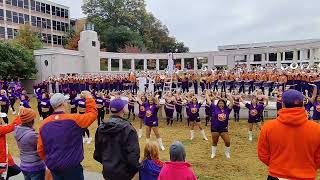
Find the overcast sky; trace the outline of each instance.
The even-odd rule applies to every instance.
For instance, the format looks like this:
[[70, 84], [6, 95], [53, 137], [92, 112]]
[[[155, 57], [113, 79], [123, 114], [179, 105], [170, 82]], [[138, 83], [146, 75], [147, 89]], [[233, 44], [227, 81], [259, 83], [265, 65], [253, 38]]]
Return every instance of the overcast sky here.
[[[218, 45], [259, 42], [287, 40], [295, 40], [316, 38], [320, 38], [320, 15], [319, 11], [320, 1], [318, 0], [299, 1], [285, 0], [269, 0], [265, 1], [259, 0], [146, 0], [147, 8], [150, 11], [168, 27], [171, 36], [175, 36], [178, 41], [183, 41], [189, 47], [191, 51], [205, 51], [216, 50]], [[83, 17], [79, 2], [80, 0], [52, 0], [65, 5], [71, 7], [71, 16], [74, 18]]]

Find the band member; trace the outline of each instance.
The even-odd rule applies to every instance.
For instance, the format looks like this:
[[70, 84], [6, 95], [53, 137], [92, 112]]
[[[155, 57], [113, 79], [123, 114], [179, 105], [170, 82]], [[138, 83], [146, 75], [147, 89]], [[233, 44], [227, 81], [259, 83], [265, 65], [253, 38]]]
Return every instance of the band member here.
[[211, 121], [212, 144], [212, 151], [211, 158], [213, 158], [216, 156], [217, 144], [220, 136], [224, 140], [225, 146], [225, 154], [227, 158], [230, 158], [230, 139], [228, 131], [228, 126], [229, 116], [232, 110], [233, 106], [233, 100], [232, 96], [228, 95], [228, 100], [231, 102], [227, 106], [227, 102], [221, 99], [219, 100], [218, 101], [217, 105], [214, 104], [214, 101], [212, 101], [207, 92], [206, 97], [206, 101], [211, 107], [211, 111], [213, 115]]

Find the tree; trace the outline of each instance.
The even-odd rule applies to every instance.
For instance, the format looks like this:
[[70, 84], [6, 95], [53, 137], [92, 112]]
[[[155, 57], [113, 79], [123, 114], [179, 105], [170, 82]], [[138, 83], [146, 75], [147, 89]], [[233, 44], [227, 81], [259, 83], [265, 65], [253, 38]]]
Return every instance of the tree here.
[[29, 25], [23, 25], [18, 32], [17, 36], [13, 41], [13, 43], [23, 47], [31, 51], [43, 48], [43, 44], [36, 31]]
[[[111, 38], [106, 36], [106, 34], [113, 35], [114, 31], [113, 30], [118, 28], [127, 33], [117, 33], [117, 44], [121, 51], [122, 47], [128, 46], [128, 42], [130, 42], [139, 36], [142, 41], [142, 46], [139, 41], [139, 48], [144, 47], [140, 50], [144, 52], [166, 52], [174, 46], [178, 46], [180, 50], [186, 51], [190, 50], [182, 43], [176, 42], [175, 37], [170, 37], [168, 28], [164, 25], [153, 14], [146, 11], [145, 0], [85, 0], [82, 8], [84, 14], [88, 15], [89, 21], [95, 25], [95, 28], [99, 35], [102, 46], [113, 44], [113, 42], [107, 42]], [[124, 41], [120, 39], [127, 39], [128, 34], [135, 35], [134, 39], [126, 40]], [[112, 51], [118, 51], [120, 50], [112, 46]], [[127, 27], [126, 31], [123, 27]], [[111, 50], [108, 47], [107, 50]], [[183, 45], [183, 47], [179, 46]]]
[[103, 48], [105, 47], [108, 51], [113, 52], [117, 52], [121, 49], [127, 48], [125, 47], [127, 46], [131, 46], [136, 47], [143, 48], [143, 43], [142, 39], [138, 33], [131, 31], [128, 27], [122, 26], [118, 27], [111, 27], [109, 28], [100, 35], [100, 38], [102, 42], [101, 47]]
[[24, 79], [32, 77], [37, 71], [35, 67], [35, 63], [33, 59], [33, 55], [32, 52], [21, 45], [19, 45], [7, 42], [0, 42], [0, 77], [1, 79], [18, 78], [24, 78]]
[[78, 48], [78, 42], [80, 39], [80, 32], [77, 33], [73, 30], [69, 30], [66, 37], [65, 41], [63, 43], [64, 48], [72, 50], [77, 50]]

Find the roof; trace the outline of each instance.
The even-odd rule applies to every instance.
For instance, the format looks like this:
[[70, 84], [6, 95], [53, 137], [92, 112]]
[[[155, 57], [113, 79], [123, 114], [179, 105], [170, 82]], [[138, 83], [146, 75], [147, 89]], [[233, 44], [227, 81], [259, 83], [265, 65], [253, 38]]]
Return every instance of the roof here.
[[301, 40], [283, 41], [278, 41], [266, 42], [258, 43], [242, 44], [230, 45], [218, 46], [218, 50], [220, 51], [229, 50], [246, 49], [257, 48], [277, 47], [289, 46], [292, 45], [305, 44], [317, 42], [320, 42], [320, 39], [307, 39], [305, 40]]

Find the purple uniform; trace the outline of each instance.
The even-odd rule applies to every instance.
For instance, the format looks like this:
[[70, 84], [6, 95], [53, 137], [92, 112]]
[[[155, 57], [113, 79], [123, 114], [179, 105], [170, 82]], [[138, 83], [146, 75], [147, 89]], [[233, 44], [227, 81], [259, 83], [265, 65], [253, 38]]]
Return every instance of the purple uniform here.
[[146, 126], [153, 127], [157, 127], [158, 125], [158, 119], [157, 115], [159, 108], [155, 105], [150, 106], [150, 105], [146, 103], [144, 106], [145, 110], [144, 122]]
[[211, 106], [211, 111], [213, 115], [211, 121], [211, 132], [217, 132], [221, 133], [224, 132], [228, 132], [228, 126], [229, 116], [232, 110], [233, 109], [229, 109], [229, 107], [225, 107], [224, 109], [221, 109], [212, 103]]
[[264, 107], [265, 106], [258, 104], [255, 106], [251, 105], [253, 104], [246, 103], [245, 105], [248, 110], [249, 110], [248, 123], [256, 123], [261, 121], [260, 114], [261, 114], [261, 110], [262, 112]]
[[96, 98], [96, 103], [98, 107], [99, 108], [103, 108], [105, 105], [105, 100], [103, 98], [99, 97]]
[[238, 113], [239, 115], [240, 109], [240, 99], [234, 99], [234, 106], [233, 107], [234, 113]]
[[175, 108], [178, 113], [182, 113], [182, 104], [183, 106], [182, 101], [181, 99], [177, 99], [177, 101], [175, 105]]
[[320, 103], [319, 102], [315, 102], [312, 104], [314, 109], [312, 119], [315, 120], [320, 120]]
[[194, 103], [190, 103], [188, 104], [189, 114], [189, 120], [192, 121], [200, 122], [199, 110], [200, 110], [202, 104], [200, 103], [192, 104]]
[[138, 117], [142, 119], [144, 119], [145, 115], [145, 108], [146, 102], [144, 102], [140, 105], [139, 103], [139, 112]]
[[134, 103], [135, 103], [134, 99], [129, 99], [128, 104], [128, 108], [129, 112], [134, 112]]
[[20, 102], [20, 106], [22, 106], [26, 108], [31, 108], [29, 104], [29, 101], [27, 100], [23, 100]]
[[42, 112], [48, 112], [51, 108], [50, 99], [42, 99], [40, 105], [40, 106], [42, 110]]
[[8, 98], [5, 96], [0, 96], [0, 103], [1, 107], [9, 107], [10, 103]]
[[165, 105], [165, 109], [166, 117], [169, 118], [173, 118], [174, 108], [175, 110], [175, 104], [174, 106], [173, 102], [167, 102], [166, 100]]

